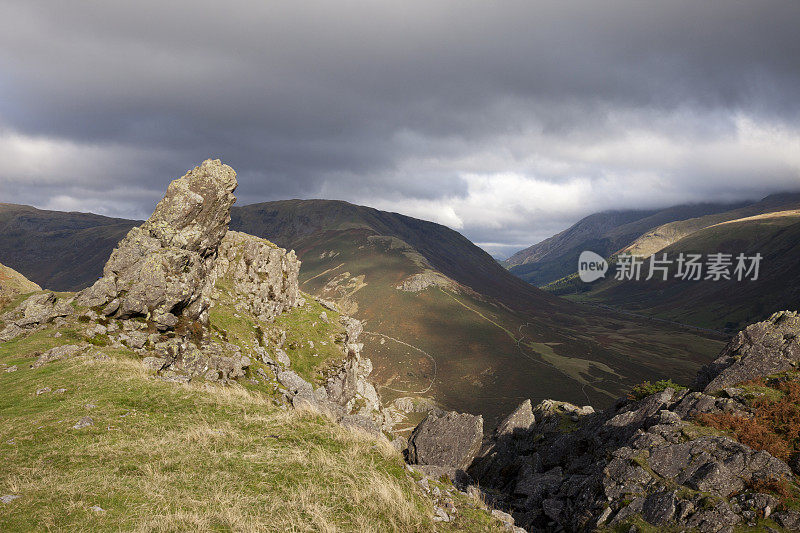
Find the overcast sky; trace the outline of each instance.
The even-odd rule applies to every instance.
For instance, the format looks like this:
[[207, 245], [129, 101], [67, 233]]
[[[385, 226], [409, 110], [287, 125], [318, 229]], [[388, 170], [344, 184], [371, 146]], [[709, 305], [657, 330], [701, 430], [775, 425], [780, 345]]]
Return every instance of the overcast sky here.
[[495, 254], [507, 254], [549, 236], [590, 213], [610, 208], [655, 207], [685, 202], [739, 200], [800, 188], [800, 4], [798, 0], [522, 1], [457, 0], [184, 2], [53, 2], [0, 0], [0, 201], [137, 218], [146, 217], [171, 180], [208, 157], [220, 157], [239, 172], [239, 204], [287, 198], [341, 199], [440, 222], [460, 231]]

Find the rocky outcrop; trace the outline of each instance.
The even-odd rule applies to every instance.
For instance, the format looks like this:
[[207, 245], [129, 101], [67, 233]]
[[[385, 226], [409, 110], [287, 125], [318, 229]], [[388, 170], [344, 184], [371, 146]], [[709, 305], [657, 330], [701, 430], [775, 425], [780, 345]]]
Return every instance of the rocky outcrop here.
[[[755, 450], [712, 428], [698, 425], [698, 416], [734, 416], [745, 421], [756, 412], [740, 389], [731, 387], [742, 382], [794, 369], [800, 355], [797, 336], [800, 320], [796, 313], [783, 312], [744, 330], [729, 343], [718, 360], [701, 370], [696, 382], [701, 391], [665, 389], [640, 400], [623, 399], [607, 410], [596, 413], [590, 408], [547, 400], [534, 407], [527, 401], [518, 407], [486, 442], [467, 473], [495, 499], [495, 504], [513, 513], [517, 523], [530, 530], [588, 531], [603, 527], [619, 528], [633, 519], [642, 520], [655, 527], [697, 530], [703, 532], [729, 531], [736, 526], [753, 526], [758, 518], [773, 517], [774, 523], [790, 529], [800, 522], [800, 514], [781, 507], [778, 497], [765, 488], [797, 483], [790, 465], [764, 451]], [[723, 389], [721, 397], [709, 394]]]
[[[299, 262], [295, 255], [261, 238], [228, 230], [236, 180], [234, 170], [216, 160], [208, 160], [171, 184], [151, 217], [142, 226], [132, 229], [110, 256], [101, 279], [77, 296], [77, 304], [90, 307], [79, 316], [93, 342], [124, 346], [142, 355], [144, 365], [161, 379], [185, 383], [197, 378], [207, 381], [226, 383], [242, 379], [274, 385], [271, 392], [281, 396], [284, 402], [295, 407], [310, 406], [329, 413], [345, 425], [356, 426], [377, 434], [390, 425], [374, 386], [367, 379], [373, 368], [370, 360], [361, 356], [362, 344], [357, 341], [363, 329], [360, 321], [341, 315], [343, 361], [327, 369], [324, 384], [313, 386], [291, 368], [291, 361], [282, 347], [287, 334], [269, 326], [275, 317], [305, 302], [298, 289]], [[229, 342], [225, 324], [239, 319], [251, 324], [257, 342]], [[213, 305], [222, 305], [225, 319], [211, 330], [207, 312]], [[58, 351], [42, 357], [42, 364], [63, 356]], [[329, 324], [328, 315], [323, 312], [318, 319]]]
[[20, 295], [34, 292], [41, 291], [41, 287], [10, 267], [0, 264], [0, 309], [9, 304], [14, 298]]
[[441, 416], [431, 413], [416, 427], [409, 438], [408, 443], [407, 460], [411, 464], [454, 468], [460, 470], [466, 469], [471, 463], [480, 449], [483, 436], [483, 417], [464, 413], [446, 412]]
[[236, 176], [232, 168], [216, 160], [207, 160], [181, 178], [173, 181], [152, 215], [144, 224], [131, 230], [112, 253], [104, 269], [102, 278], [78, 295], [78, 304], [101, 308], [104, 315], [120, 318], [148, 316], [163, 329], [175, 328], [179, 316], [191, 321], [205, 322], [214, 280], [212, 273], [219, 246], [228, 229], [231, 207], [235, 200], [233, 193], [237, 185]]
[[748, 380], [793, 369], [800, 365], [800, 316], [795, 312], [784, 311], [773, 314], [768, 320], [751, 325], [739, 332], [723, 351], [720, 357], [702, 369], [697, 377], [694, 387], [707, 393], [715, 392]]
[[[501, 496], [496, 503], [512, 512], [518, 523], [529, 529], [581, 531], [622, 523], [636, 515], [655, 526], [678, 525], [703, 531], [716, 531], [749, 521], [742, 505], [732, 498], [744, 493], [754, 498], [759, 492], [744, 490], [759, 483], [791, 478], [792, 473], [786, 464], [765, 452], [753, 450], [729, 437], [711, 434], [677, 413], [696, 413], [698, 396], [667, 389], [638, 401], [624, 401], [605, 412], [581, 415], [576, 422], [570, 415], [571, 409], [553, 403], [533, 408], [537, 420], [528, 430], [518, 427], [512, 432], [502, 432], [489, 441], [468, 472], [484, 487]], [[704, 394], [704, 412], [723, 412], [727, 404]], [[764, 494], [762, 500], [775, 511], [775, 498]]]
[[340, 323], [344, 329], [344, 345], [347, 355], [340, 364], [329, 370], [324, 384], [315, 388], [294, 372], [275, 362], [270, 363], [276, 373], [278, 381], [284, 386], [287, 401], [296, 407], [310, 407], [327, 413], [344, 425], [357, 428], [379, 436], [382, 431], [390, 432], [393, 420], [388, 411], [383, 408], [378, 393], [369, 379], [372, 369], [371, 360], [362, 356], [363, 344], [357, 342], [364, 328], [361, 322], [351, 317], [341, 315]]
[[265, 322], [272, 320], [276, 316], [297, 305], [299, 294], [297, 281], [300, 267], [300, 262], [293, 251], [287, 252], [264, 239], [234, 231], [228, 231], [220, 245], [212, 276], [215, 282], [221, 282], [237, 300], [241, 308], [245, 309], [258, 319]]
[[0, 342], [5, 342], [23, 334], [32, 332], [43, 328], [73, 314], [74, 309], [67, 300], [57, 297], [52, 291], [33, 295], [24, 300], [20, 305], [0, 317], [5, 326], [0, 333]]
[[422, 272], [414, 274], [405, 279], [396, 289], [407, 292], [419, 292], [430, 287], [440, 287], [452, 290], [457, 290], [457, 284], [452, 280], [433, 270], [427, 269]]

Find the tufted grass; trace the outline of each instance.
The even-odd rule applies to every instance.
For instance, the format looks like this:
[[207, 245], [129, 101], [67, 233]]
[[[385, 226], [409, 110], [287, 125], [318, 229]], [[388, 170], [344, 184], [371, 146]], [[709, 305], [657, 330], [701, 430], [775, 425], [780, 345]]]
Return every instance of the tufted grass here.
[[[183, 530], [292, 531], [352, 531], [383, 530], [416, 531], [431, 528], [430, 512], [405, 472], [400, 456], [389, 444], [337, 426], [316, 412], [280, 411], [267, 399], [239, 387], [183, 386], [152, 380], [131, 353], [118, 352], [106, 361], [87, 356], [30, 369], [25, 349], [40, 345], [50, 330], [19, 342], [13, 350], [4, 345], [0, 357], [3, 365], [17, 364], [17, 372], [0, 372], [0, 494], [19, 494], [21, 498], [0, 507], [0, 531], [26, 531], [31, 529], [169, 531]], [[95, 425], [81, 430], [71, 428], [80, 418], [91, 415]], [[67, 392], [35, 394], [42, 387], [65, 388]], [[91, 511], [92, 506], [100, 506], [104, 512]]]
[[[486, 512], [468, 508], [461, 496], [457, 520], [449, 524], [432, 522], [433, 506], [406, 471], [401, 456], [389, 443], [356, 430], [342, 428], [315, 411], [281, 411], [267, 395], [238, 386], [201, 384], [178, 385], [153, 379], [130, 350], [90, 346], [87, 355], [50, 363], [32, 370], [33, 352], [79, 340], [77, 332], [66, 330], [57, 339], [52, 328], [0, 346], [0, 495], [16, 494], [21, 497], [0, 507], [0, 531], [309, 531], [502, 531]], [[84, 416], [93, 418], [93, 426], [78, 430], [72, 427]], [[52, 391], [37, 395], [35, 391], [47, 387]], [[17, 372], [4, 371], [15, 364]]]

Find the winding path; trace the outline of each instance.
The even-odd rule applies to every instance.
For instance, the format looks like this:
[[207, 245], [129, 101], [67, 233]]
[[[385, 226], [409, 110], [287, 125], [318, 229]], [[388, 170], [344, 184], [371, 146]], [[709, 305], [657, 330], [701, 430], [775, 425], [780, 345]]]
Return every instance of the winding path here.
[[419, 352], [423, 354], [432, 361], [434, 370], [432, 379], [428, 387], [421, 391], [409, 391], [396, 389], [386, 386], [383, 388], [396, 392], [408, 394], [425, 394], [431, 390], [437, 377], [438, 370], [438, 366], [435, 358], [425, 351], [408, 343], [384, 334], [374, 332], [364, 331], [363, 334], [377, 336], [396, 342]]

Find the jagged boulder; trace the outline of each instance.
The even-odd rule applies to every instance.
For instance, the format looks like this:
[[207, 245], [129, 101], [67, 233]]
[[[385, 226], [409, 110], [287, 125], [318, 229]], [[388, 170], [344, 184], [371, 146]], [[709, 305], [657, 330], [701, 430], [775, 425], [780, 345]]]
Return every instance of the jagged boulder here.
[[211, 274], [220, 244], [228, 229], [231, 207], [235, 200], [233, 193], [237, 185], [236, 175], [233, 169], [217, 160], [207, 160], [181, 178], [173, 181], [152, 215], [144, 224], [131, 230], [112, 253], [104, 268], [103, 277], [92, 286], [78, 294], [78, 303], [89, 306], [102, 306], [105, 315], [123, 318], [149, 315], [163, 330], [175, 327], [178, 315], [192, 321], [206, 321], [214, 279]]
[[795, 312], [784, 311], [773, 314], [768, 320], [751, 325], [738, 333], [727, 345], [718, 359], [706, 366], [699, 372], [694, 385], [696, 389], [710, 394], [746, 381], [796, 368], [800, 360], [800, 316]]
[[497, 435], [513, 435], [516, 433], [526, 433], [535, 424], [536, 418], [533, 412], [530, 399], [527, 399], [500, 423], [496, 431]]
[[431, 413], [413, 430], [408, 442], [408, 462], [412, 464], [448, 467], [464, 470], [470, 465], [480, 449], [483, 437], [483, 417], [465, 413], [447, 412], [440, 416]]
[[72, 315], [75, 311], [68, 301], [57, 297], [53, 292], [45, 292], [30, 296], [14, 309], [6, 313], [1, 317], [6, 326], [0, 333], [0, 342], [8, 341], [22, 334], [40, 329], [60, 318]]
[[243, 306], [259, 320], [266, 322], [285, 311], [297, 305], [299, 292], [297, 282], [300, 266], [300, 262], [293, 251], [287, 252], [266, 240], [240, 232], [228, 231], [221, 242], [214, 268], [213, 277], [215, 281], [223, 280], [225, 285]]

